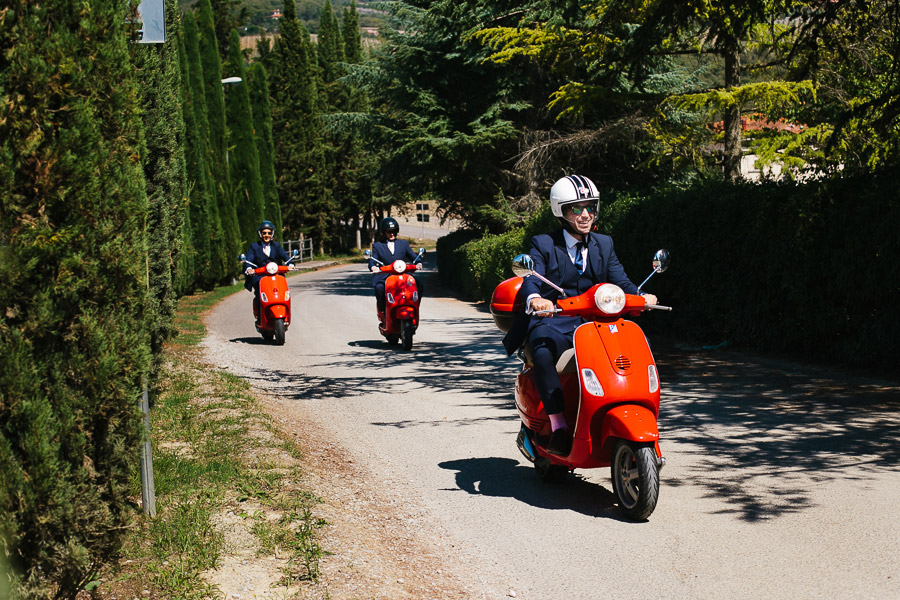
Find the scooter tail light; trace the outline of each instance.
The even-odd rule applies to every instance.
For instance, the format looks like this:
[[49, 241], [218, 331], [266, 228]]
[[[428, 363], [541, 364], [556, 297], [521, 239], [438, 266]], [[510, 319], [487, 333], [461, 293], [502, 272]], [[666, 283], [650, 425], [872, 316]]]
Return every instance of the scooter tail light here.
[[659, 389], [659, 383], [657, 371], [655, 365], [648, 365], [649, 391], [651, 393], [656, 393]]
[[595, 373], [589, 368], [583, 368], [581, 372], [583, 384], [587, 392], [595, 396], [600, 397], [604, 396], [604, 391]]
[[268, 303], [268, 299], [266, 294], [263, 292], [260, 293], [261, 299], [261, 301], [264, 303]]
[[625, 306], [626, 300], [625, 293], [619, 286], [609, 283], [603, 283], [596, 291], [594, 297], [595, 303], [598, 309], [602, 312], [609, 315], [615, 315], [621, 313]]
[[269, 262], [266, 266], [266, 272], [271, 275], [275, 275], [278, 271], [278, 265], [274, 262]]
[[393, 270], [397, 273], [402, 273], [406, 270], [406, 265], [405, 261], [401, 260], [396, 260], [393, 264]]

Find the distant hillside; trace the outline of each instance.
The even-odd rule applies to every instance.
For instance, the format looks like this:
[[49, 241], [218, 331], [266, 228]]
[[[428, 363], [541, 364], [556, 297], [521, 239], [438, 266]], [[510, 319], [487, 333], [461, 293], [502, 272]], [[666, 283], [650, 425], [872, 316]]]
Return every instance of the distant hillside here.
[[[240, 14], [241, 9], [246, 9], [246, 18], [243, 23], [244, 29], [239, 32], [243, 35], [255, 35], [264, 32], [274, 32], [278, 30], [277, 20], [272, 17], [274, 11], [281, 11], [284, 5], [282, 0], [239, 0], [231, 5], [231, 14], [236, 15]], [[298, 17], [311, 33], [318, 33], [319, 18], [326, 0], [298, 0], [296, 4]], [[378, 12], [368, 7], [366, 0], [357, 0], [357, 6], [360, 17], [360, 28], [377, 28], [379, 24]], [[339, 19], [345, 7], [350, 6], [351, 0], [332, 0], [332, 6]], [[182, 11], [191, 10], [196, 6], [198, 0], [178, 0], [179, 7]], [[227, 4], [227, 0], [218, 0], [223, 4]]]

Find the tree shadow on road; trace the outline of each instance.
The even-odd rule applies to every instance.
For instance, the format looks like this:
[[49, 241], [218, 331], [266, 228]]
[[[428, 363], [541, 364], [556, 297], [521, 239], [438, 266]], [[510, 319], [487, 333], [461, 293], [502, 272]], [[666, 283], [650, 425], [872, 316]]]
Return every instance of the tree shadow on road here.
[[731, 513], [744, 520], [754, 522], [800, 511], [813, 505], [812, 492], [815, 487], [837, 479], [858, 481], [860, 485], [886, 473], [893, 477], [900, 471], [900, 384], [854, 377], [820, 368], [754, 358], [736, 353], [708, 353], [665, 342], [654, 346], [663, 386], [660, 419], [661, 444], [670, 439], [697, 449], [687, 456], [694, 464], [685, 470], [691, 474], [682, 482], [670, 481], [669, 485], [696, 485], [706, 490], [706, 496], [727, 501], [729, 507], [719, 512]]
[[[304, 401], [315, 399], [333, 399], [337, 401], [374, 394], [396, 394], [401, 402], [405, 391], [424, 390], [436, 394], [448, 392], [474, 395], [479, 403], [508, 411], [501, 419], [517, 419], [513, 399], [514, 382], [520, 363], [504, 354], [500, 340], [501, 335], [490, 322], [482, 318], [459, 319], [429, 319], [422, 324], [438, 325], [445, 334], [442, 341], [415, 341], [412, 351], [405, 352], [392, 348], [384, 341], [363, 340], [350, 342], [343, 352], [318, 356], [316, 362], [298, 373], [272, 369], [257, 369], [256, 375], [259, 385], [276, 380], [279, 396], [287, 400]], [[397, 427], [411, 427], [413, 422], [393, 424]], [[372, 374], [372, 366], [384, 366], [376, 374]]]

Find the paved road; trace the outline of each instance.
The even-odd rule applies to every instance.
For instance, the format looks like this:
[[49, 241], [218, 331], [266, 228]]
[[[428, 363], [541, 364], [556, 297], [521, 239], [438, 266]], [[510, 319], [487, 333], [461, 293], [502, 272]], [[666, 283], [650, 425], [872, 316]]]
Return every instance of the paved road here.
[[426, 280], [432, 293], [422, 304], [422, 322], [411, 353], [389, 349], [377, 333], [369, 276], [359, 264], [290, 277], [295, 317], [283, 349], [262, 344], [248, 319], [250, 294], [237, 294], [220, 303], [209, 319], [208, 358], [282, 396], [333, 430], [338, 440], [368, 459], [392, 485], [400, 485], [418, 499], [435, 525], [456, 539], [458, 551], [484, 567], [479, 597], [500, 597], [512, 589], [524, 599], [574, 598], [661, 599], [684, 598], [900, 598], [900, 385], [873, 380], [835, 377], [827, 370], [779, 363], [726, 352], [712, 353], [654, 340], [662, 383], [661, 444], [669, 463], [663, 471], [659, 505], [647, 523], [630, 523], [619, 518], [606, 469], [585, 472], [563, 485], [543, 485], [514, 445], [518, 422], [511, 395], [517, 362], [504, 356], [490, 315], [471, 304], [440, 296], [438, 285]]

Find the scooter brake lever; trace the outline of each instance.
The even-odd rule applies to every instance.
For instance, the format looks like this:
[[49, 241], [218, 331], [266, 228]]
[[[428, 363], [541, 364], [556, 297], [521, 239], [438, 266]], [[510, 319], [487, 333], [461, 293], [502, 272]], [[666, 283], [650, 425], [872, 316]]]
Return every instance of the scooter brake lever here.
[[672, 311], [672, 307], [660, 305], [645, 305], [644, 308], [650, 310], [659, 310]]

